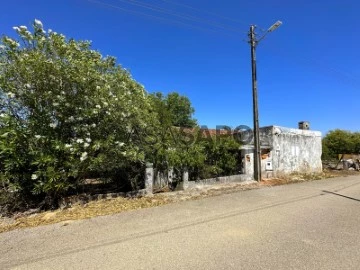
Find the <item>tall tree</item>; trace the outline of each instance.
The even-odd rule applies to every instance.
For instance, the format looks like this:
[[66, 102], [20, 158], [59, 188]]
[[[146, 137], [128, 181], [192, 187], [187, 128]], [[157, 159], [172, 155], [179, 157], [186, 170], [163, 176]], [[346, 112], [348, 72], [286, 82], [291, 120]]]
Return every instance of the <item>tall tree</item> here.
[[176, 92], [172, 92], [165, 96], [161, 92], [157, 92], [152, 94], [153, 100], [156, 108], [155, 109], [158, 114], [161, 121], [167, 121], [167, 124], [171, 124], [172, 126], [193, 128], [197, 125], [197, 121], [192, 117], [195, 111], [191, 104], [189, 97], [183, 96]]

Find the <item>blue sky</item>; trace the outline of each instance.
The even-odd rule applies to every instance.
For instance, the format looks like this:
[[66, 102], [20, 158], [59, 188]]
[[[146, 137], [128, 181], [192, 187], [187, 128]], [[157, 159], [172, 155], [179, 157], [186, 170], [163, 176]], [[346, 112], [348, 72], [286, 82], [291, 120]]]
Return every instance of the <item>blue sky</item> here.
[[45, 27], [64, 34], [69, 38], [93, 40], [93, 47], [103, 54], [117, 57], [118, 63], [129, 70], [137, 81], [144, 85], [149, 92], [160, 91], [165, 93], [176, 91], [189, 97], [196, 110], [195, 116], [201, 125], [212, 127], [223, 125], [235, 127], [239, 125], [252, 125], [252, 110], [250, 48], [246, 41], [250, 24], [257, 24], [259, 33], [278, 20], [283, 21], [283, 25], [264, 39], [257, 48], [260, 126], [273, 125], [297, 127], [297, 121], [304, 120], [311, 121], [311, 128], [325, 133], [332, 129], [339, 128], [354, 131], [360, 131], [359, 88], [360, 78], [359, 19], [360, 2], [353, 0], [302, 0], [287, 1], [283, 0], [254, 0], [250, 1], [226, 0], [219, 1], [193, 0], [67, 0], [58, 1], [46, 0], [18, 1], [14, 0], [1, 2], [1, 34], [14, 35], [13, 26], [30, 25], [35, 18], [40, 19]]

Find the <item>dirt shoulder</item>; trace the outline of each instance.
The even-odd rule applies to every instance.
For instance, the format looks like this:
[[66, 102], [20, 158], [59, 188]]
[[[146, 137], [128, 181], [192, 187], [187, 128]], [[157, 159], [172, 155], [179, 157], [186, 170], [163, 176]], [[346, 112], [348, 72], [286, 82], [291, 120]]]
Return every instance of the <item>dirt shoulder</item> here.
[[325, 179], [339, 176], [360, 175], [360, 172], [348, 171], [327, 171], [319, 175], [296, 174], [280, 179], [265, 179], [259, 183], [254, 181], [243, 182], [237, 183], [219, 184], [208, 186], [200, 185], [195, 188], [184, 191], [168, 192], [160, 193], [139, 198], [117, 198], [94, 201], [81, 205], [81, 204], [74, 205], [70, 208], [59, 210], [32, 214], [20, 213], [11, 218], [0, 218], [0, 233], [21, 228], [33, 227], [57, 223], [62, 223], [64, 227], [72, 221], [91, 218], [98, 216], [110, 215], [133, 210], [159, 206], [182, 201], [193, 200], [230, 193], [272, 186], [288, 184]]

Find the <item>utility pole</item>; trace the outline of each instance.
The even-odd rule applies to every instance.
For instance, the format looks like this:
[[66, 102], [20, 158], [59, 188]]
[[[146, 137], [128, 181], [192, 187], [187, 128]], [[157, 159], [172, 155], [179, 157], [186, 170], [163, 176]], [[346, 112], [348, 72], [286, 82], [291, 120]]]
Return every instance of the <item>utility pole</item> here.
[[257, 82], [256, 55], [256, 47], [257, 43], [255, 35], [255, 26], [251, 24], [250, 29], [249, 37], [250, 35], [251, 54], [252, 76], [252, 84], [253, 106], [253, 119], [254, 141], [254, 179], [257, 181], [261, 181], [261, 161], [260, 157], [261, 153], [260, 146], [259, 125], [258, 102]]
[[252, 84], [253, 106], [253, 111], [254, 147], [254, 179], [257, 181], [261, 181], [261, 151], [260, 144], [259, 125], [259, 121], [258, 98], [257, 80], [256, 57], [256, 47], [260, 41], [264, 39], [267, 34], [273, 31], [279, 27], [283, 23], [280, 21], [278, 21], [270, 27], [263, 36], [256, 40], [255, 28], [255, 24], [250, 26], [249, 36], [250, 40], [249, 42], [251, 47], [251, 55], [252, 77]]

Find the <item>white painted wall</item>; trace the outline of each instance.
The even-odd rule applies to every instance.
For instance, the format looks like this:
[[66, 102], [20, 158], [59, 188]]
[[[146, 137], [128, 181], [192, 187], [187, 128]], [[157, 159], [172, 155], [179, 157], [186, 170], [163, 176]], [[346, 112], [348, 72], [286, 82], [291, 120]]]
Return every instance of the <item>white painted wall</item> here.
[[[271, 175], [282, 174], [287, 174], [295, 172], [308, 173], [318, 173], [322, 172], [322, 166], [321, 157], [322, 151], [321, 132], [316, 131], [295, 129], [276, 126], [271, 126], [269, 127], [264, 127], [260, 129], [260, 135], [261, 147], [262, 149], [266, 148], [271, 150], [268, 158], [261, 160], [263, 174], [265, 178], [269, 171], [266, 168], [266, 163], [271, 162], [273, 174]], [[253, 145], [249, 144], [249, 145], [242, 147], [242, 157], [245, 158], [244, 171], [245, 174], [253, 175]], [[251, 160], [247, 162], [246, 155], [250, 156]]]

